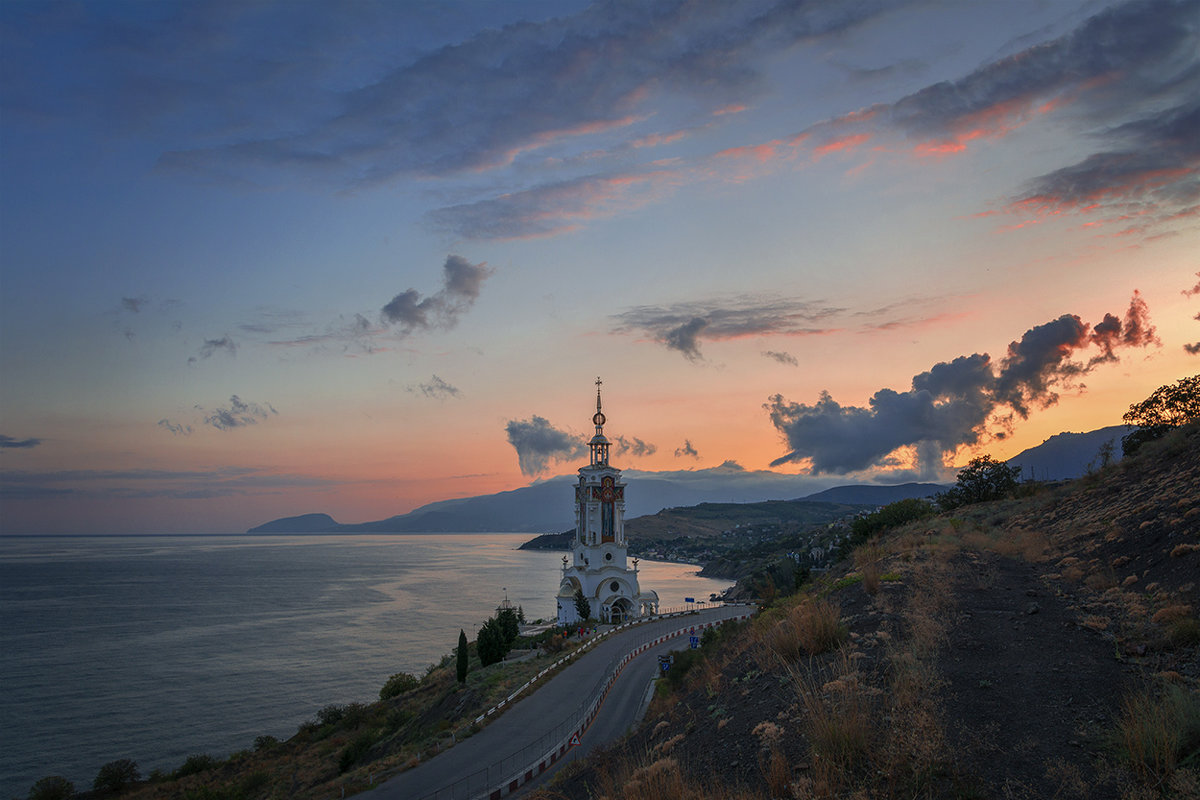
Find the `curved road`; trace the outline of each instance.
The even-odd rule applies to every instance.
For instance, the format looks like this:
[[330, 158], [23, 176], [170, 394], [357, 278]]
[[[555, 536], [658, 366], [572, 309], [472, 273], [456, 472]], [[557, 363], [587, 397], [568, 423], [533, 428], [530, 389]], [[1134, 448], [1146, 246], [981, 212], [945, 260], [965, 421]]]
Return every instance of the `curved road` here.
[[[581, 706], [587, 703], [621, 658], [644, 643], [681, 628], [743, 615], [752, 610], [743, 606], [727, 606], [638, 625], [609, 636], [525, 698], [519, 700], [477, 734], [412, 769], [399, 774], [362, 796], [380, 800], [422, 800], [427, 797], [439, 800], [470, 800], [486, 793], [539, 760], [540, 756], [558, 744], [559, 737], [574, 730]], [[652, 648], [627, 664], [618, 681], [613, 685], [597, 717], [580, 740], [580, 755], [597, 746], [618, 737], [631, 727], [657, 665], [655, 654], [660, 648]], [[687, 637], [678, 637], [662, 645], [660, 649], [679, 649], [687, 646]], [[579, 757], [570, 751], [564, 758]]]

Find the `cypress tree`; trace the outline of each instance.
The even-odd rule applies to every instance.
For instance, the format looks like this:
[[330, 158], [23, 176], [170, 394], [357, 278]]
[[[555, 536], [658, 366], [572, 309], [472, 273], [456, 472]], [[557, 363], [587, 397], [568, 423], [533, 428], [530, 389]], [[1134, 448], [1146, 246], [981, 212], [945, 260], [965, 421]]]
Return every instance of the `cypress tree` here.
[[457, 650], [457, 679], [459, 683], [465, 683], [469, 667], [468, 644], [464, 629], [460, 629], [460, 633]]

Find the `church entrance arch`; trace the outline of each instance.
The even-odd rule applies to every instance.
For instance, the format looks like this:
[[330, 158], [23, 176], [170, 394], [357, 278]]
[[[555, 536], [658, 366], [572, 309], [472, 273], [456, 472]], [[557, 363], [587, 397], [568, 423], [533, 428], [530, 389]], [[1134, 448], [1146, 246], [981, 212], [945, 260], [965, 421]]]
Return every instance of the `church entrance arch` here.
[[632, 605], [627, 598], [620, 598], [612, 602], [610, 614], [610, 622], [613, 624], [620, 624], [629, 620], [632, 616]]

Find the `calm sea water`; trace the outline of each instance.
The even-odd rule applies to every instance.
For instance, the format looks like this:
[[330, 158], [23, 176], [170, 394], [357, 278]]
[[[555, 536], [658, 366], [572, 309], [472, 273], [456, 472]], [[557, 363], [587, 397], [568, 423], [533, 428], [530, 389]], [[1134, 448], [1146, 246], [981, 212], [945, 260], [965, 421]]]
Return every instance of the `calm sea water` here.
[[[516, 551], [528, 534], [445, 534], [328, 536], [3, 537], [0, 546], [0, 798], [23, 796], [39, 777], [59, 773], [86, 790], [102, 764], [120, 758], [133, 758], [144, 772], [173, 769], [195, 752], [221, 756], [251, 746], [256, 735], [269, 734], [284, 740], [325, 704], [373, 700], [389, 675], [401, 671], [418, 673], [454, 648], [460, 627], [470, 635], [505, 596], [531, 619], [553, 616], [562, 553]], [[642, 561], [641, 585], [658, 591], [663, 607], [682, 605], [685, 597], [706, 598], [729, 583], [697, 577], [693, 566]]]

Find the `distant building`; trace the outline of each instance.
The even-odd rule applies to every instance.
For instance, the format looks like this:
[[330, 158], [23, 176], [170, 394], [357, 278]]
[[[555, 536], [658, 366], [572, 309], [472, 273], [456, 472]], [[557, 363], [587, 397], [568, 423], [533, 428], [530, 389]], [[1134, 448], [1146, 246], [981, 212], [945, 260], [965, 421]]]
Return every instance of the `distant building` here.
[[579, 469], [579, 480], [575, 490], [576, 533], [571, 556], [563, 556], [562, 578], [557, 598], [557, 619], [559, 624], [572, 624], [580, 621], [575, 602], [576, 591], [581, 591], [590, 604], [591, 616], [604, 622], [615, 623], [658, 612], [659, 599], [655, 591], [641, 591], [638, 579], [638, 559], [633, 559], [633, 568], [627, 567], [627, 544], [624, 532], [625, 489], [620, 470], [609, 465], [610, 442], [602, 432], [606, 419], [601, 409], [600, 378], [597, 384], [596, 412], [593, 417], [596, 432], [589, 442], [590, 464]]

